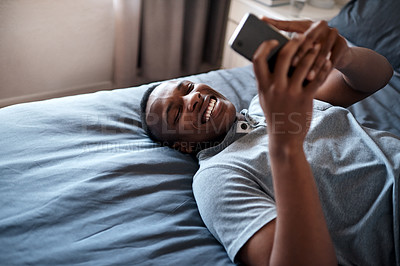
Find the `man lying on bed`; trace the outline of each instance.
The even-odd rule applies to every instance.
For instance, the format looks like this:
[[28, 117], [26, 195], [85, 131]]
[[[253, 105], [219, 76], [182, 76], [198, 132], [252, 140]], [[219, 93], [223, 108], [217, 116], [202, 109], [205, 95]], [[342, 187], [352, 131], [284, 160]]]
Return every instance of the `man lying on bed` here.
[[[299, 33], [280, 51], [274, 73], [270, 73], [266, 58], [276, 44], [273, 40], [262, 44], [252, 59], [258, 87], [258, 94], [251, 103], [248, 110], [237, 113], [232, 103], [223, 96], [204, 84], [194, 84], [189, 81], [163, 83], [145, 94], [142, 101], [142, 116], [150, 136], [184, 152], [193, 152], [205, 143], [209, 146], [198, 153], [200, 168], [194, 177], [193, 188], [200, 213], [206, 225], [212, 233], [224, 246], [233, 261], [253, 265], [283, 264], [289, 265], [393, 265], [399, 262], [398, 253], [398, 182], [400, 167], [400, 140], [389, 134], [361, 127], [347, 110], [338, 106], [348, 106], [366, 97], [383, 87], [392, 76], [392, 69], [385, 58], [370, 50], [356, 47], [349, 47], [344, 39], [324, 22], [282, 22], [265, 19], [280, 29]], [[297, 68], [291, 77], [286, 76], [290, 65]], [[302, 85], [306, 78], [309, 84]]]

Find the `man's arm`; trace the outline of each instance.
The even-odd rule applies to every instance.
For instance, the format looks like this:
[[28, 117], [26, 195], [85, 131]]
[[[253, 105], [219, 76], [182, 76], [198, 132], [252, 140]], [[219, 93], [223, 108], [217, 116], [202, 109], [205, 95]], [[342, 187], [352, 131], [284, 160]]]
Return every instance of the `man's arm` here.
[[[279, 53], [274, 74], [270, 73], [266, 59], [271, 51], [276, 45], [275, 41], [264, 42], [257, 51], [253, 60], [261, 106], [264, 112], [268, 124], [269, 144], [269, 151], [277, 212], [276, 220], [266, 225], [253, 236], [238, 253], [238, 259], [249, 265], [337, 265], [336, 256], [326, 223], [320, 202], [318, 192], [312, 172], [303, 150], [303, 143], [308, 130], [308, 122], [312, 113], [313, 99], [316, 91], [325, 80], [332, 68], [330, 61], [325, 60], [312, 77], [311, 81], [304, 88], [303, 81], [311, 71], [321, 49], [321, 45], [317, 45], [305, 52], [299, 61], [293, 74], [290, 78], [286, 75], [294, 57], [299, 48], [305, 40], [304, 36], [294, 38], [286, 44]], [[298, 125], [302, 126], [300, 131]], [[277, 121], [277, 117], [282, 119]]]
[[331, 103], [332, 105], [336, 105], [346, 107], [367, 97], [385, 86], [388, 82], [393, 74], [393, 70], [386, 58], [367, 48], [355, 47], [350, 47], [348, 51], [348, 55], [344, 57], [350, 62], [342, 66], [337, 66], [331, 73], [323, 85], [318, 90], [316, 93], [315, 98]]
[[369, 96], [386, 85], [390, 79], [393, 73], [393, 69], [385, 57], [367, 48], [355, 47], [348, 47], [346, 40], [338, 34], [337, 30], [333, 28], [329, 28], [326, 21], [322, 21], [314, 23], [308, 20], [300, 21], [287, 21], [275, 20], [264, 17], [263, 20], [282, 30], [291, 32], [302, 33], [306, 34], [306, 39], [294, 57], [301, 58], [307, 50], [316, 43], [322, 43], [322, 48], [312, 70], [319, 68], [328, 55], [334, 68], [325, 82], [320, 87], [315, 94], [315, 98], [328, 102], [334, 105], [342, 106], [346, 107]]

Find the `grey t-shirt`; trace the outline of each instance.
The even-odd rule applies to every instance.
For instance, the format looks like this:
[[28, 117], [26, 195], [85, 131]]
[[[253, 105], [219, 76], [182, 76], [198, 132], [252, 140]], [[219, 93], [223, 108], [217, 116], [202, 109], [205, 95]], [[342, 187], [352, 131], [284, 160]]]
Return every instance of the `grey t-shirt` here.
[[[400, 265], [399, 213], [400, 139], [392, 134], [363, 127], [359, 124], [348, 110], [315, 100], [313, 117], [304, 147], [307, 158], [310, 163], [319, 191], [320, 199], [335, 248], [339, 263], [343, 265]], [[276, 209], [268, 153], [268, 141], [263, 114], [256, 95], [251, 103], [246, 116], [252, 129], [250, 133], [237, 133], [237, 123], [235, 123], [222, 143], [217, 146], [201, 151], [198, 155], [200, 167], [194, 178], [193, 189], [196, 201], [202, 218], [209, 230], [225, 248], [232, 262], [242, 246], [262, 227], [276, 217]]]

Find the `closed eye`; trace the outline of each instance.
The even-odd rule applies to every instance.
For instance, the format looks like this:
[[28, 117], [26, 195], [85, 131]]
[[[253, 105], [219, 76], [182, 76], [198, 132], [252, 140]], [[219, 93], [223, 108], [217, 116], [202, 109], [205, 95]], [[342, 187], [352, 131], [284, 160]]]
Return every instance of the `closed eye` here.
[[188, 85], [187, 94], [189, 94], [193, 89], [194, 88], [194, 84], [193, 83], [189, 83]]
[[181, 115], [182, 110], [181, 107], [179, 107], [176, 115], [174, 120], [174, 124], [178, 123], [179, 121], [179, 119]]

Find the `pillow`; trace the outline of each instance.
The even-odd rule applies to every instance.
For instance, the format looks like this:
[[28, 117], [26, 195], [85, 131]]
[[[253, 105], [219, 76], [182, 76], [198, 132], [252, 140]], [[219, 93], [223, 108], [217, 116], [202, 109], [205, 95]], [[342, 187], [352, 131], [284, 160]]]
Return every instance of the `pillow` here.
[[400, 7], [400, 0], [353, 0], [346, 4], [342, 9], [338, 15], [329, 21], [329, 25], [338, 29], [341, 35], [357, 46], [367, 47], [381, 54], [387, 58], [392, 65], [395, 71], [399, 72], [400, 68]]

